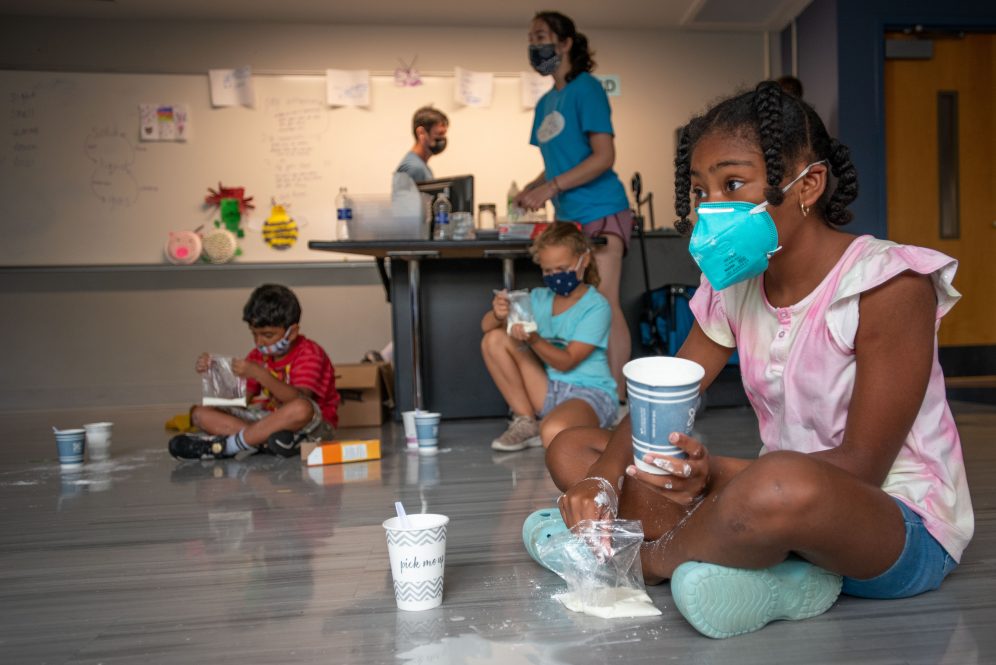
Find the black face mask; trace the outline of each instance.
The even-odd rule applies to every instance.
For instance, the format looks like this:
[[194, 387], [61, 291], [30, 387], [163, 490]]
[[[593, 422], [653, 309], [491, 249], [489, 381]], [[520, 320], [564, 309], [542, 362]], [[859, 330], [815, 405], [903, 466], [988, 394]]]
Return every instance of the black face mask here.
[[561, 56], [556, 53], [556, 48], [554, 44], [537, 44], [529, 45], [529, 60], [531, 65], [535, 71], [542, 75], [551, 75], [555, 72], [561, 61]]
[[431, 154], [436, 155], [444, 151], [447, 145], [447, 140], [444, 136], [443, 138], [439, 138], [430, 144], [428, 148]]

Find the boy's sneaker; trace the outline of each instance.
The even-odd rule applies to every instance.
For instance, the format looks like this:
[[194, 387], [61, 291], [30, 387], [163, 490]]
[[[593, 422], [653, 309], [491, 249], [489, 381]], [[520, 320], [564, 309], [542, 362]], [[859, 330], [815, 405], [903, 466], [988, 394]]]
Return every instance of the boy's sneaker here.
[[180, 434], [170, 440], [168, 446], [169, 452], [175, 459], [219, 459], [224, 457], [225, 437], [206, 437], [187, 434]]
[[523, 450], [528, 447], [536, 447], [542, 445], [539, 433], [539, 426], [536, 420], [527, 416], [515, 416], [509, 426], [504, 433], [492, 441], [491, 448], [497, 451], [510, 452]]
[[755, 631], [775, 620], [799, 620], [819, 615], [831, 607], [840, 593], [843, 578], [801, 559], [790, 559], [766, 569], [756, 570], [733, 568], [701, 562], [686, 562], [676, 568], [670, 582], [672, 596], [678, 609], [694, 628], [708, 637], [720, 639]]
[[297, 437], [294, 433], [288, 430], [280, 430], [270, 435], [267, 440], [266, 447], [269, 451], [275, 455], [283, 457], [292, 457], [300, 455], [300, 444], [301, 438]]

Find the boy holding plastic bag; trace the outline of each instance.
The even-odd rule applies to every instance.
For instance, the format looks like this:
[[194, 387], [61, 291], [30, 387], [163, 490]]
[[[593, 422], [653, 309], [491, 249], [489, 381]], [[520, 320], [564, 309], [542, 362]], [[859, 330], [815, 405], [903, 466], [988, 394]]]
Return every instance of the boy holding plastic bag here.
[[[209, 436], [178, 435], [169, 441], [169, 451], [174, 457], [184, 459], [221, 458], [249, 455], [264, 447], [274, 454], [292, 456], [298, 453], [301, 440], [321, 441], [331, 438], [335, 430], [339, 397], [335, 389], [334, 367], [322, 347], [300, 333], [301, 306], [293, 292], [282, 285], [266, 284], [255, 289], [243, 310], [243, 319], [249, 326], [256, 346], [245, 359], [226, 359], [200, 354], [194, 368], [205, 377], [205, 399], [216, 405], [231, 399], [232, 406], [194, 406], [191, 410], [191, 422]], [[236, 406], [240, 390], [247, 400], [247, 406]]]
[[617, 413], [616, 384], [609, 369], [606, 353], [611, 317], [608, 301], [596, 290], [600, 280], [588, 240], [573, 223], [554, 223], [536, 238], [531, 249], [533, 260], [541, 266], [546, 287], [533, 289], [526, 300], [520, 300], [518, 293], [496, 292], [489, 311], [482, 318], [482, 354], [489, 372], [514, 415], [508, 429], [492, 442], [492, 449], [500, 451], [515, 451], [541, 444], [547, 446], [559, 432], [568, 427], [591, 426], [607, 427], [613, 423]]

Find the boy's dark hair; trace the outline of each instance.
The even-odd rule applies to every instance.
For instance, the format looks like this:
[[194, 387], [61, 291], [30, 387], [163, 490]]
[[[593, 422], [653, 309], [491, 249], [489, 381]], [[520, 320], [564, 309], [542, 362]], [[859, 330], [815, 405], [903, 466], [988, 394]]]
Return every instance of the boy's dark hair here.
[[448, 118], [442, 111], [430, 106], [420, 107], [414, 114], [412, 122], [412, 129], [414, 137], [418, 139], [417, 130], [420, 126], [425, 129], [428, 134], [437, 124], [449, 124]]
[[296, 296], [291, 290], [284, 286], [276, 284], [264, 284], [255, 289], [243, 309], [243, 321], [255, 328], [272, 326], [288, 328], [300, 322], [301, 312], [301, 306]]
[[776, 81], [763, 81], [752, 91], [740, 94], [720, 102], [701, 116], [693, 118], [681, 131], [675, 159], [675, 210], [679, 218], [674, 227], [681, 233], [687, 233], [691, 226], [688, 217], [690, 213], [690, 159], [697, 141], [709, 132], [718, 131], [757, 143], [764, 155], [767, 185], [764, 198], [772, 205], [779, 205], [785, 200], [780, 184], [784, 177], [786, 162], [805, 161], [809, 163], [826, 160], [837, 183], [831, 194], [829, 185], [814, 206], [814, 211], [830, 225], [841, 226], [851, 221], [852, 213], [846, 208], [858, 195], [857, 174], [847, 147], [829, 135], [820, 117], [810, 105], [796, 96], [785, 92]]
[[595, 68], [596, 64], [593, 58], [594, 52], [590, 50], [586, 35], [577, 31], [575, 24], [572, 19], [563, 14], [553, 11], [541, 11], [534, 16], [534, 20], [542, 20], [561, 42], [569, 37], [573, 40], [569, 55], [571, 68], [566, 77], [567, 82], [572, 81], [583, 72], [592, 72]]

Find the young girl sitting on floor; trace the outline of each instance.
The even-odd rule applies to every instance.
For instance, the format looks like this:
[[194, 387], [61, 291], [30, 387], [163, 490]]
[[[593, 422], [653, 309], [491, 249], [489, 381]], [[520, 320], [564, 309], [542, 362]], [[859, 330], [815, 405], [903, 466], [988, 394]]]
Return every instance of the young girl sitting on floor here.
[[606, 516], [598, 492], [618, 492], [619, 516], [642, 520], [648, 539], [642, 558], [647, 580], [669, 579], [676, 606], [698, 630], [714, 638], [756, 630], [773, 619], [799, 619], [825, 612], [842, 593], [869, 598], [904, 598], [936, 588], [957, 563], [973, 534], [974, 520], [958, 433], [946, 399], [944, 379], [937, 357], [937, 327], [959, 296], [952, 286], [957, 261], [935, 251], [839, 231], [852, 217], [845, 207], [856, 197], [857, 181], [847, 148], [830, 137], [812, 107], [767, 81], [752, 91], [726, 100], [685, 126], [676, 159], [676, 211], [686, 232], [692, 194], [698, 213], [689, 248], [705, 274], [691, 304], [697, 322], [678, 354], [705, 367], [704, 391], [736, 347], [747, 395], [759, 419], [763, 450], [756, 461], [714, 456], [696, 439], [675, 433], [670, 440], [687, 453], [687, 459], [650, 455], [643, 458], [671, 475], [651, 475], [634, 468], [628, 419], [614, 432], [568, 429], [552, 443], [546, 460], [555, 481], [566, 492], [559, 504], [567, 524]]
[[515, 451], [542, 444], [546, 447], [560, 431], [571, 426], [606, 427], [613, 422], [617, 411], [616, 384], [609, 370], [606, 352], [611, 321], [611, 311], [607, 300], [596, 290], [599, 278], [590, 243], [573, 223], [553, 223], [536, 238], [531, 249], [533, 259], [542, 269], [545, 288], [534, 288], [530, 294], [531, 308], [538, 327], [529, 333], [518, 323], [506, 329], [510, 309], [508, 294], [503, 291], [494, 297], [491, 308], [482, 319], [482, 354], [489, 372], [515, 417], [507, 430], [492, 442], [492, 448], [501, 451]]

